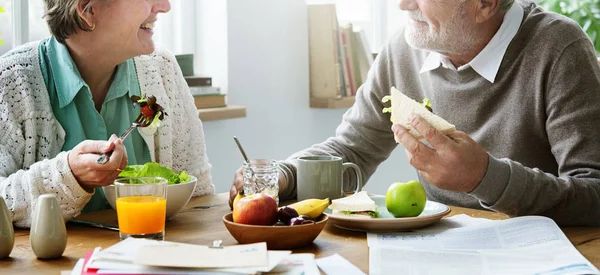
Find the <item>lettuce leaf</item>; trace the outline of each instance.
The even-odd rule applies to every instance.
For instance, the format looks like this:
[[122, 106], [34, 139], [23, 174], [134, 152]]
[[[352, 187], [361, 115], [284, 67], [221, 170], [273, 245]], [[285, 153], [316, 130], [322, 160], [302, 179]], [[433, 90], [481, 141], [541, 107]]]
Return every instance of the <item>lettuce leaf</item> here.
[[191, 177], [184, 171], [180, 171], [179, 173], [176, 173], [170, 169], [155, 162], [149, 162], [143, 165], [129, 165], [117, 176], [122, 177], [145, 177], [143, 176], [162, 177], [168, 180], [168, 184], [173, 184], [184, 183], [190, 181]]
[[339, 212], [344, 215], [361, 214], [367, 213], [365, 214], [367, 214], [374, 218], [378, 218], [380, 213], [379, 212], [378, 210], [372, 211], [349, 211], [343, 210]]

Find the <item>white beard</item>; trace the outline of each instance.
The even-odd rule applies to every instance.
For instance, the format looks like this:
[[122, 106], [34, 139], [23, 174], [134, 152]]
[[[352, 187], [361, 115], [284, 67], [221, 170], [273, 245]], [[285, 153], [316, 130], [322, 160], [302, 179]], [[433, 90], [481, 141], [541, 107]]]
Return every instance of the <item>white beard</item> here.
[[409, 20], [414, 19], [418, 21], [427, 22], [427, 27], [423, 24], [416, 24], [410, 21], [405, 31], [405, 38], [407, 42], [411, 47], [446, 54], [459, 54], [472, 51], [481, 41], [472, 25], [463, 11], [463, 5], [459, 5], [454, 11], [452, 17], [441, 25], [439, 30], [433, 30], [431, 24], [423, 14], [419, 10], [407, 12]]

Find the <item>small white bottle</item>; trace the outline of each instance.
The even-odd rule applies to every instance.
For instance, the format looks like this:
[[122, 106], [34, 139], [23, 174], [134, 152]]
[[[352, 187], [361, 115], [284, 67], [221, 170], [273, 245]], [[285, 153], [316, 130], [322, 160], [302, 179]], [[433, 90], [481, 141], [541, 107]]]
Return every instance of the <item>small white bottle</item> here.
[[4, 199], [0, 196], [0, 259], [3, 259], [7, 257], [11, 254], [14, 244], [14, 230], [12, 220], [12, 215], [10, 211], [5, 203]]
[[51, 259], [61, 257], [66, 247], [67, 241], [67, 237], [66, 228], [62, 214], [54, 194], [46, 194], [39, 196], [33, 217], [30, 232], [30, 243], [33, 251], [36, 256], [41, 259]]

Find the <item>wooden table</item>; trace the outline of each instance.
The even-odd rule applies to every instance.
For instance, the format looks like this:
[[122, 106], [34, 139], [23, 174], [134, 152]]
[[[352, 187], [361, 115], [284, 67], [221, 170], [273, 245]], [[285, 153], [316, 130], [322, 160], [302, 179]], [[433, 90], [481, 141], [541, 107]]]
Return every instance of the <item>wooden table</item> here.
[[[79, 258], [83, 257], [85, 252], [93, 250], [97, 246], [104, 248], [111, 246], [119, 241], [118, 232], [103, 229], [67, 224], [68, 242], [66, 250], [61, 258], [53, 260], [38, 260], [33, 253], [29, 244], [29, 230], [19, 229], [15, 231], [15, 245], [9, 259], [0, 260], [0, 274], [60, 274], [60, 271], [71, 270]], [[205, 245], [210, 245], [213, 240], [222, 239], [224, 245], [232, 245], [237, 243], [226, 230], [221, 217], [230, 212], [227, 202], [228, 198], [227, 192], [216, 195], [193, 198], [184, 210], [171, 220], [167, 222], [166, 231], [166, 240], [171, 241]], [[292, 251], [296, 253], [314, 253], [316, 258], [324, 257], [337, 253], [347, 259], [366, 273], [369, 269], [369, 251], [367, 245], [365, 233], [341, 230], [329, 224], [312, 245]], [[591, 263], [600, 269], [600, 228], [583, 228], [564, 228], [563, 230], [574, 245]], [[453, 211], [448, 215], [466, 214], [470, 216], [492, 219], [506, 219], [505, 215], [492, 212], [455, 207], [451, 207]], [[98, 212], [82, 214], [78, 219], [91, 220], [111, 224], [116, 224], [116, 214], [112, 209]]]

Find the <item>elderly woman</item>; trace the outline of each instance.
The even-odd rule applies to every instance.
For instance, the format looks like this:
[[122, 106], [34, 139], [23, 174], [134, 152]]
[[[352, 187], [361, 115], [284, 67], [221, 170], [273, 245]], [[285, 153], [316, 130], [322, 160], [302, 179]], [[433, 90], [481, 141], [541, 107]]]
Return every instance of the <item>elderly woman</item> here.
[[[12, 212], [14, 225], [28, 228], [38, 195], [51, 193], [56, 195], [65, 220], [70, 220], [82, 211], [94, 211], [109, 207], [100, 187], [111, 184], [127, 164], [143, 164], [153, 160], [176, 171], [184, 170], [198, 178], [194, 196], [214, 193], [204, 141], [203, 130], [186, 83], [173, 56], [161, 49], [156, 49], [152, 40], [153, 28], [158, 14], [170, 11], [169, 0], [45, 0], [46, 8], [45, 18], [53, 35], [45, 40], [24, 45], [0, 57], [0, 195]], [[132, 105], [131, 96], [153, 95], [168, 114], [159, 128], [137, 128], [123, 141], [114, 136], [125, 131], [140, 112], [139, 108]], [[112, 151], [108, 163], [98, 165], [96, 161], [100, 155]]]

